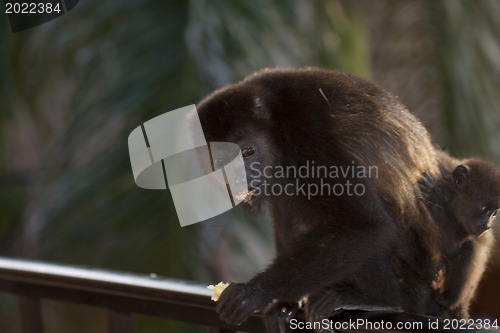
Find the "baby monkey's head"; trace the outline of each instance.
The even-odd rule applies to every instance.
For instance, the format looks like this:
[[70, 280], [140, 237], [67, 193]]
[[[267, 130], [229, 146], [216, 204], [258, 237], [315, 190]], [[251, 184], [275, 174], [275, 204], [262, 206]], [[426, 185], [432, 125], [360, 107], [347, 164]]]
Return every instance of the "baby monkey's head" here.
[[446, 209], [453, 215], [464, 230], [469, 234], [477, 236], [490, 228], [493, 221], [496, 217], [500, 204], [500, 172], [494, 165], [486, 161], [478, 159], [468, 159], [454, 169], [444, 187], [444, 194]]

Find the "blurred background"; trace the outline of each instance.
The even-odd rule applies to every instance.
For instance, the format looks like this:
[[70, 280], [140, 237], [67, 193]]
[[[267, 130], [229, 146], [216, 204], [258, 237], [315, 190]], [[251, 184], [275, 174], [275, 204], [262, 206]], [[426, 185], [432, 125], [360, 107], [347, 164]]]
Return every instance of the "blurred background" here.
[[[179, 278], [207, 284], [220, 281], [244, 281], [263, 268], [273, 257], [272, 230], [268, 220], [258, 216], [247, 218], [231, 211], [209, 221], [180, 228], [169, 191], [142, 190], [134, 184], [127, 147], [127, 135], [141, 123], [167, 111], [195, 103], [212, 90], [238, 80], [263, 67], [317, 66], [340, 69], [373, 79], [392, 92], [422, 120], [438, 144], [457, 157], [482, 156], [500, 164], [500, 0], [427, 1], [413, 0], [300, 1], [142, 0], [114, 1], [81, 0], [76, 8], [58, 19], [22, 32], [12, 33], [6, 15], [0, 14], [0, 255]], [[44, 300], [44, 318], [47, 332], [104, 332], [106, 327], [105, 311]], [[473, 308], [473, 316], [500, 319], [500, 252], [497, 246]], [[138, 332], [198, 332], [197, 327], [135, 315], [134, 326]], [[15, 297], [0, 293], [0, 332], [18, 332]]]

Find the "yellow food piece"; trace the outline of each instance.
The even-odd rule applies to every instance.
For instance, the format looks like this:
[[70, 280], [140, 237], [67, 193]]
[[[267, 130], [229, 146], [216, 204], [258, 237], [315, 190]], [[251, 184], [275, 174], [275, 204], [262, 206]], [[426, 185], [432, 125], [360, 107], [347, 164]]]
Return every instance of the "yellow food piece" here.
[[229, 283], [226, 283], [220, 282], [216, 285], [210, 285], [206, 287], [214, 292], [211, 298], [212, 301], [217, 302], [221, 294], [229, 285]]

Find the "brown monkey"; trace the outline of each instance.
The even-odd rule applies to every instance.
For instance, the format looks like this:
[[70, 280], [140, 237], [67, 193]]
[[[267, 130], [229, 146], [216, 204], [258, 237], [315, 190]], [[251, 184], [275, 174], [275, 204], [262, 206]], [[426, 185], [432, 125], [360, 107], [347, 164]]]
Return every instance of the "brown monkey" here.
[[[277, 254], [271, 265], [246, 283], [232, 283], [221, 295], [216, 308], [222, 320], [239, 325], [254, 311], [267, 312], [275, 303], [286, 302], [294, 303], [306, 297], [308, 301], [307, 308], [313, 318], [326, 318], [336, 309], [347, 305], [356, 307], [385, 306], [401, 308], [409, 312], [439, 315], [441, 306], [428, 304], [433, 291], [430, 285], [437, 262], [441, 262], [439, 231], [421, 197], [418, 181], [423, 172], [435, 178], [440, 174], [436, 151], [425, 128], [395, 97], [372, 82], [346, 73], [314, 68], [301, 69], [269, 69], [260, 71], [239, 82], [216, 91], [201, 101], [197, 107], [207, 141], [229, 141], [240, 145], [245, 162], [250, 193], [245, 203], [252, 209], [267, 206], [273, 219]], [[277, 170], [285, 170], [302, 167], [311, 168], [311, 165], [345, 171], [316, 177], [278, 174]], [[313, 188], [338, 189], [325, 193], [311, 193], [304, 190]], [[348, 194], [348, 184], [356, 186], [359, 191]], [[376, 168], [377, 173], [366, 176], [369, 168]], [[265, 189], [282, 189], [279, 193]]]
[[436, 278], [431, 285], [437, 292], [436, 301], [445, 307], [444, 315], [450, 317], [469, 318], [468, 310], [487, 262], [493, 242], [493, 233], [489, 230], [500, 206], [500, 172], [492, 163], [479, 159], [469, 159], [460, 161], [441, 154], [442, 176], [434, 181], [425, 175], [422, 180], [421, 187], [429, 204], [431, 213], [439, 227], [442, 240], [443, 264], [438, 270]]

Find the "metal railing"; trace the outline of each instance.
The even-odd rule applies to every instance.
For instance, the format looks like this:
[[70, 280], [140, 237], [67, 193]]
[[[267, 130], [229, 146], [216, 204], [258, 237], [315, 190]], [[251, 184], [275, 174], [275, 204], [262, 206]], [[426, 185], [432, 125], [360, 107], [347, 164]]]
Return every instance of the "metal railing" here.
[[[131, 313], [148, 315], [207, 326], [210, 333], [249, 332], [261, 333], [266, 332], [266, 322], [270, 319], [255, 313], [241, 326], [235, 327], [220, 321], [215, 311], [215, 303], [210, 300], [211, 292], [205, 286], [184, 281], [92, 269], [5, 258], [0, 257], [0, 292], [14, 293], [18, 296], [22, 333], [43, 333], [43, 326], [41, 300], [45, 299], [82, 304], [105, 308], [108, 312], [108, 332], [113, 333], [133, 333]], [[500, 332], [500, 330], [472, 328], [468, 324], [457, 328], [455, 323], [445, 327], [446, 323], [441, 319], [398, 312], [370, 311], [360, 311], [352, 310], [342, 312], [332, 318], [337, 332], [406, 332], [450, 332]], [[281, 326], [287, 326], [286, 331], [291, 332], [290, 325], [283, 322]], [[301, 318], [300, 311], [296, 318]], [[397, 326], [402, 323], [402, 327]]]

